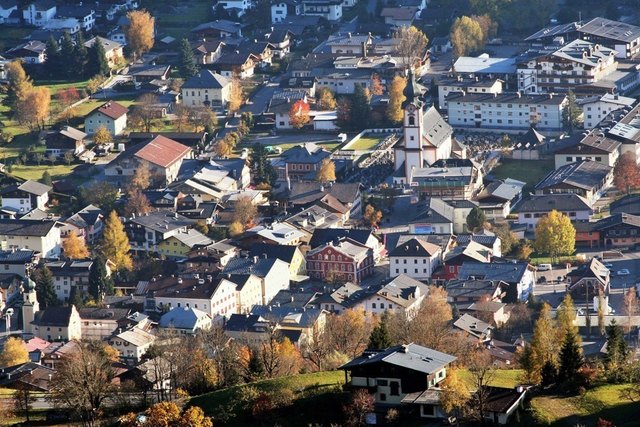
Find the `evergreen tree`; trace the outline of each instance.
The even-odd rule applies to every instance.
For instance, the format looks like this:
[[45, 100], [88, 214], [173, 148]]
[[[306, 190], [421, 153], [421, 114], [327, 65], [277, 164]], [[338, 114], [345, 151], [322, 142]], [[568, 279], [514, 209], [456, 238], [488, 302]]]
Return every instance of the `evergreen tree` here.
[[73, 286], [71, 289], [69, 297], [69, 305], [73, 305], [77, 308], [83, 307], [84, 303], [84, 302], [82, 298], [81, 292], [79, 291], [77, 286]]
[[34, 279], [36, 286], [37, 299], [41, 309], [57, 305], [58, 302], [54, 287], [53, 277], [51, 272], [45, 265], [36, 271]]
[[263, 362], [260, 356], [260, 351], [257, 349], [252, 349], [249, 360], [247, 366], [247, 376], [245, 379], [248, 381], [255, 381], [264, 378], [265, 374], [265, 367]]
[[52, 186], [52, 178], [49, 172], [50, 171], [44, 171], [44, 172], [40, 181], [44, 184], [47, 185]]
[[561, 382], [565, 382], [574, 380], [579, 370], [583, 364], [583, 360], [579, 343], [575, 333], [573, 330], [569, 329], [566, 333], [560, 353], [559, 360], [558, 380]]
[[267, 183], [273, 186], [277, 178], [277, 174], [270, 162], [269, 162], [267, 153], [264, 145], [257, 141], [252, 148], [251, 158], [252, 162], [252, 166], [255, 172], [255, 184]]
[[466, 220], [469, 232], [473, 232], [483, 227], [487, 220], [486, 216], [482, 210], [478, 207], [474, 207], [470, 212]]
[[71, 78], [78, 75], [78, 72], [76, 68], [76, 60], [74, 59], [75, 51], [74, 43], [72, 37], [66, 30], [63, 35], [59, 53], [61, 60], [61, 64], [59, 76], [67, 78]]
[[562, 113], [563, 117], [563, 123], [567, 131], [572, 134], [574, 129], [579, 125], [579, 118], [583, 112], [577, 102], [576, 97], [573, 91], [569, 90], [567, 94], [567, 102], [563, 109]]
[[624, 337], [622, 329], [616, 322], [614, 318], [606, 329], [607, 335], [607, 353], [604, 360], [608, 371], [614, 373], [622, 366], [627, 359], [629, 354], [629, 349]]
[[541, 372], [541, 383], [543, 386], [550, 385], [555, 383], [557, 379], [558, 373], [556, 366], [550, 359], [543, 365]]
[[183, 38], [181, 42], [180, 51], [180, 64], [179, 69], [181, 77], [185, 78], [189, 78], [195, 75], [198, 71], [194, 55], [189, 42], [186, 38]]
[[388, 329], [388, 312], [385, 311], [382, 315], [379, 324], [375, 326], [371, 333], [369, 340], [368, 347], [369, 349], [373, 349], [380, 350], [386, 349], [392, 345], [390, 335]]
[[89, 293], [94, 301], [98, 302], [102, 300], [104, 296], [113, 293], [113, 282], [107, 275], [106, 262], [102, 257], [95, 259], [90, 269], [89, 276]]
[[79, 31], [76, 38], [76, 41], [73, 52], [74, 53], [73, 60], [73, 64], [75, 68], [71, 74], [73, 77], [79, 76], [83, 76], [85, 75], [88, 59], [88, 53], [87, 49], [84, 45], [85, 41], [82, 31]]
[[106, 56], [106, 52], [104, 46], [98, 37], [92, 47], [90, 48], [88, 53], [87, 72], [87, 76], [90, 77], [97, 75], [105, 76], [109, 73], [110, 69]]
[[352, 128], [359, 129], [367, 128], [370, 122], [371, 116], [370, 94], [368, 90], [360, 84], [356, 84], [352, 103], [350, 123]]
[[58, 78], [61, 74], [62, 63], [62, 59], [60, 53], [60, 47], [58, 42], [52, 37], [46, 42], [46, 68], [50, 78]]

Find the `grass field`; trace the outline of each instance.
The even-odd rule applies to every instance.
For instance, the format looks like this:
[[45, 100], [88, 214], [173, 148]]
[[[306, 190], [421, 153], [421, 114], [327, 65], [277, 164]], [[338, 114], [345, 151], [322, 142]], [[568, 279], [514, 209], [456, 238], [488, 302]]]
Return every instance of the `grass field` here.
[[[509, 370], [505, 369], [496, 370], [492, 380], [491, 379], [490, 385], [498, 387], [512, 388], [520, 383], [519, 379], [523, 371], [518, 369]], [[470, 386], [472, 386], [472, 378], [470, 372], [463, 369], [459, 371], [460, 377]]]
[[348, 148], [348, 149], [360, 151], [365, 151], [373, 149], [377, 145], [381, 142], [382, 138], [376, 137], [362, 137]]
[[554, 159], [544, 160], [524, 160], [502, 159], [499, 164], [490, 172], [496, 179], [501, 179], [512, 178], [527, 183], [525, 190], [530, 189], [551, 171], [555, 168]]
[[640, 404], [632, 402], [621, 396], [620, 393], [627, 385], [604, 385], [590, 390], [582, 396], [536, 396], [531, 401], [532, 416], [538, 425], [547, 425], [559, 427], [581, 425], [591, 426], [596, 424], [599, 418], [610, 420], [618, 427], [625, 427], [640, 426]]
[[212, 13], [212, 2], [205, 0], [194, 0], [189, 2], [181, 3], [180, 6], [174, 7], [167, 5], [160, 7], [153, 8], [152, 13], [155, 18], [159, 32], [173, 37], [179, 40], [194, 27], [210, 20]]

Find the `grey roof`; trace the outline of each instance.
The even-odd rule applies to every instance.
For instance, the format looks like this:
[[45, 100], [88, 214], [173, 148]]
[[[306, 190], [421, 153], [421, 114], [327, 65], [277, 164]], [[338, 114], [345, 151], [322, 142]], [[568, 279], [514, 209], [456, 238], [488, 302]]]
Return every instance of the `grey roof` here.
[[454, 64], [454, 69], [456, 73], [465, 74], [483, 73], [486, 74], [513, 74], [516, 70], [516, 58], [491, 58], [487, 55], [482, 55], [478, 57], [459, 57]]
[[610, 214], [626, 213], [636, 215], [640, 215], [640, 195], [634, 194], [630, 194], [632, 195], [627, 195], [611, 203], [610, 208]]
[[67, 306], [65, 307], [49, 307], [44, 310], [37, 313], [34, 322], [36, 324], [42, 326], [68, 327], [69, 325], [71, 316], [74, 306]]
[[274, 259], [254, 257], [247, 258], [239, 257], [234, 257], [229, 260], [225, 266], [222, 272], [223, 275], [230, 274], [253, 274], [262, 278], [266, 276], [277, 262], [283, 262], [277, 259]]
[[295, 308], [284, 306], [277, 307], [273, 306], [257, 305], [251, 309], [251, 314], [258, 315], [266, 320], [280, 324], [287, 324], [290, 326], [305, 328], [313, 327], [320, 315], [321, 316], [324, 311], [325, 310], [313, 308]]
[[47, 193], [52, 190], [52, 187], [41, 183], [36, 181], [28, 180], [18, 186], [17, 188], [23, 191], [39, 196], [43, 195]]
[[310, 248], [312, 249], [330, 242], [343, 238], [348, 238], [364, 245], [373, 234], [372, 229], [357, 229], [335, 228], [328, 228], [326, 229], [315, 229], [309, 243]]
[[0, 219], [0, 235], [19, 236], [33, 236], [42, 237], [48, 235], [52, 228], [56, 225], [56, 221], [37, 220], [26, 220]]
[[517, 197], [521, 193], [526, 183], [521, 181], [508, 178], [503, 181], [501, 180], [495, 181], [487, 185], [477, 197], [478, 201], [482, 202], [483, 199], [492, 198], [500, 199], [506, 201], [510, 201]]
[[202, 318], [208, 318], [210, 322], [210, 316], [206, 313], [197, 309], [189, 307], [177, 307], [162, 315], [159, 321], [159, 326], [162, 328], [171, 328], [193, 330]]
[[615, 226], [623, 224], [628, 225], [634, 227], [640, 227], [640, 216], [633, 215], [624, 213], [617, 213], [605, 218], [598, 220], [593, 229], [601, 230]]
[[191, 32], [199, 32], [204, 30], [213, 29], [217, 30], [231, 33], [235, 33], [239, 31], [242, 27], [240, 23], [235, 22], [226, 20], [218, 20], [214, 21], [201, 24], [191, 30]]
[[421, 296], [426, 296], [428, 293], [428, 287], [423, 283], [404, 274], [401, 274], [387, 281], [376, 291], [376, 294], [385, 298], [402, 307], [407, 307], [414, 303]]
[[600, 17], [596, 17], [579, 28], [579, 33], [589, 34], [595, 36], [623, 42], [629, 43], [640, 38], [640, 27], [622, 22], [614, 21]]
[[491, 325], [468, 314], [464, 314], [454, 322], [454, 326], [476, 337], [481, 338], [487, 338], [488, 334], [489, 334], [491, 329]]
[[36, 252], [32, 250], [14, 250], [16, 251], [8, 250], [0, 250], [0, 264], [19, 264], [28, 263], [32, 261]]
[[496, 291], [496, 289], [501, 288], [504, 293], [509, 286], [506, 282], [504, 282], [497, 280], [492, 280], [474, 279], [470, 280], [464, 279], [457, 279], [447, 282], [446, 287], [448, 297], [454, 299], [459, 297], [470, 298], [480, 298], [486, 295], [493, 295]]
[[456, 242], [458, 246], [463, 246], [467, 245], [472, 241], [489, 248], [492, 248], [498, 237], [494, 235], [474, 234], [458, 234], [456, 237]]
[[522, 280], [529, 267], [528, 262], [508, 262], [500, 263], [494, 262], [490, 263], [472, 262], [464, 262], [457, 277], [462, 280], [467, 280], [473, 277], [477, 279], [483, 280], [502, 281], [509, 284], [518, 283]]
[[621, 143], [604, 135], [604, 133], [596, 131], [592, 131], [578, 142], [577, 144], [568, 146], [560, 149], [556, 151], [556, 154], [576, 154], [580, 155], [595, 154], [606, 154], [613, 153], [619, 150]]
[[425, 112], [423, 116], [423, 136], [427, 139], [428, 143], [436, 147], [440, 147], [446, 140], [452, 136], [453, 130], [452, 128], [432, 104]]
[[425, 201], [426, 207], [414, 218], [410, 221], [411, 223], [420, 222], [427, 220], [431, 223], [453, 223], [454, 217], [454, 208], [441, 199], [435, 198], [430, 198]]
[[584, 198], [576, 194], [549, 194], [545, 195], [535, 195], [519, 203], [515, 209], [515, 212], [549, 212], [554, 209], [562, 212], [569, 211], [591, 211], [592, 209], [588, 201]]
[[413, 238], [406, 241], [399, 245], [388, 254], [391, 257], [431, 257], [437, 254], [441, 251], [440, 247], [432, 243], [430, 243], [419, 238]]
[[557, 36], [565, 35], [576, 31], [579, 27], [578, 21], [565, 24], [561, 24], [549, 27], [544, 28], [527, 37], [524, 41], [530, 41], [539, 40], [545, 38], [553, 38]]
[[288, 263], [291, 263], [298, 248], [297, 246], [289, 245], [281, 245], [262, 243], [252, 243], [249, 253], [249, 257], [257, 256], [262, 257], [266, 254], [266, 258], [276, 258]]
[[455, 102], [476, 103], [499, 103], [514, 104], [537, 105], [559, 105], [563, 103], [565, 99], [565, 95], [539, 94], [528, 94], [524, 95], [517, 93], [502, 93], [498, 94], [486, 93], [475, 93], [471, 92], [467, 93], [455, 91], [446, 96], [447, 103]]
[[137, 216], [127, 220], [133, 223], [141, 225], [150, 230], [165, 233], [170, 230], [174, 230], [193, 225], [195, 221], [176, 213], [174, 214], [161, 211], [156, 211], [141, 216]]
[[366, 352], [361, 356], [354, 359], [339, 368], [349, 370], [356, 367], [384, 363], [427, 374], [432, 374], [445, 367], [457, 359], [456, 357], [412, 343], [406, 345], [402, 345], [391, 347], [383, 351], [376, 351]]
[[183, 84], [182, 88], [185, 89], [211, 88], [216, 89], [222, 89], [230, 84], [229, 80], [223, 76], [210, 70], [201, 70], [194, 76], [190, 78]]
[[355, 203], [360, 193], [360, 183], [334, 183], [330, 186], [322, 184], [318, 182], [294, 182], [288, 195], [288, 201], [293, 204], [302, 205], [314, 202], [322, 198], [326, 194], [330, 194], [334, 197], [341, 203], [346, 205]]
[[579, 162], [567, 164], [551, 172], [540, 182], [535, 187], [536, 190], [552, 189], [557, 186], [562, 185], [563, 187], [570, 186], [586, 190], [592, 190], [595, 188], [600, 188], [607, 178], [614, 169], [599, 162], [584, 160]]
[[330, 158], [331, 152], [321, 147], [314, 143], [305, 143], [290, 148], [282, 153], [282, 157], [284, 157], [288, 163], [310, 163], [315, 164], [320, 162], [326, 158]]

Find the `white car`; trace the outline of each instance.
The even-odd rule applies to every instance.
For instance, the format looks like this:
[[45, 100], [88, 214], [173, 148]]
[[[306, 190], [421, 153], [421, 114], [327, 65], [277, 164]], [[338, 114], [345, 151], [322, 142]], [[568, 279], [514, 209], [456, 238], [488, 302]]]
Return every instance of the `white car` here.
[[626, 276], [630, 275], [630, 271], [627, 269], [620, 269], [622, 270], [618, 270], [616, 274], [619, 276]]

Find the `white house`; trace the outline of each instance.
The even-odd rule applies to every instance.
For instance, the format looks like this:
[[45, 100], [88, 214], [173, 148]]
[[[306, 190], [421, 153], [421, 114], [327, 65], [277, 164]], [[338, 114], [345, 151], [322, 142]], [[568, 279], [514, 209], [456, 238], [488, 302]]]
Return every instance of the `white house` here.
[[247, 10], [253, 7], [253, 2], [250, 0], [219, 0], [214, 8], [214, 12], [217, 7], [221, 7], [228, 11], [233, 12], [239, 17], [243, 16]]
[[51, 258], [57, 258], [60, 254], [60, 230], [57, 226], [57, 221], [39, 220], [24, 220], [0, 219], [0, 243], [4, 249], [29, 249], [40, 253], [42, 257]]
[[231, 83], [229, 79], [221, 75], [208, 70], [201, 70], [200, 72], [186, 81], [182, 86], [181, 91], [184, 105], [191, 107], [196, 106], [203, 106], [210, 107], [213, 105], [226, 105], [230, 99]]
[[329, 21], [337, 21], [342, 18], [343, 10], [342, 0], [303, 0], [303, 15], [319, 16]]
[[441, 247], [421, 239], [414, 237], [400, 244], [389, 253], [390, 273], [392, 275], [404, 274], [414, 279], [422, 280], [430, 278], [433, 271], [439, 266], [442, 253]]
[[12, 13], [17, 10], [18, 6], [16, 0], [8, 0], [0, 2], [0, 24], [5, 23], [9, 18]]
[[598, 98], [599, 97], [588, 98], [581, 103], [583, 112], [584, 122], [584, 129], [591, 129], [595, 127], [607, 116], [612, 112], [626, 108], [631, 108], [636, 101], [636, 98], [626, 97], [615, 94], [606, 94]]
[[262, 305], [268, 304], [279, 291], [285, 289], [289, 289], [289, 264], [279, 259], [266, 258], [255, 256], [248, 258], [235, 257], [229, 260], [223, 270], [222, 277], [226, 275], [247, 274], [252, 274], [260, 278], [262, 291]]
[[272, 3], [271, 8], [271, 22], [276, 23], [283, 22], [288, 17], [301, 15], [303, 10], [301, 1], [296, 0], [280, 0]]
[[36, 208], [45, 210], [49, 199], [48, 194], [52, 187], [35, 181], [28, 180], [23, 183], [11, 185], [0, 190], [0, 194], [2, 197], [2, 208], [14, 211], [18, 213], [25, 214]]
[[91, 112], [84, 120], [85, 130], [86, 134], [94, 134], [98, 128], [104, 126], [113, 135], [119, 135], [123, 132], [127, 125], [127, 118], [128, 108], [114, 101], [109, 101]]
[[128, 364], [134, 365], [140, 362], [142, 358], [149, 348], [155, 341], [156, 336], [140, 328], [134, 327], [109, 338], [108, 343], [119, 352], [121, 360]]
[[366, 312], [381, 315], [386, 312], [403, 314], [410, 318], [414, 316], [416, 311], [420, 308], [422, 302], [428, 293], [428, 287], [423, 283], [404, 274], [402, 274], [386, 282], [374, 294], [368, 294], [362, 299], [355, 303], [353, 307], [357, 309], [362, 309]]
[[162, 315], [159, 322], [159, 327], [165, 329], [176, 332], [180, 334], [194, 335], [198, 330], [209, 330], [212, 324], [212, 319], [208, 314], [201, 310], [190, 307], [184, 307], [179, 309], [175, 308]]
[[592, 208], [588, 200], [576, 194], [547, 194], [545, 195], [534, 195], [518, 204], [515, 210], [518, 215], [518, 223], [522, 224], [526, 224], [529, 229], [534, 229], [539, 219], [545, 216], [554, 209], [568, 216], [571, 221], [588, 221], [593, 213]]
[[23, 10], [23, 18], [26, 24], [41, 27], [54, 18], [57, 12], [56, 2], [52, 0], [38, 0], [26, 6]]

